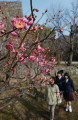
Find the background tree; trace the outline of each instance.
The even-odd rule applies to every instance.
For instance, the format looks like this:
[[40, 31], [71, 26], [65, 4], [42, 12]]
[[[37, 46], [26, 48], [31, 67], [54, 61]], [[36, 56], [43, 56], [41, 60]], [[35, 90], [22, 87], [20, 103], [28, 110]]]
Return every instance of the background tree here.
[[[75, 55], [77, 55], [76, 51], [77, 49], [77, 43], [76, 45], [77, 41], [77, 30], [78, 14], [78, 6], [77, 8], [78, 4], [78, 1], [76, 1], [72, 3], [71, 10], [70, 9], [68, 13], [68, 10], [62, 12], [60, 16], [58, 15], [59, 16], [55, 19], [52, 19], [52, 20], [49, 25], [53, 27], [54, 26], [59, 29], [57, 29], [57, 33], [56, 35], [58, 40], [55, 41], [55, 49], [56, 53], [58, 53], [57, 56], [59, 56], [59, 60], [61, 57], [61, 60], [68, 61], [68, 65], [71, 65], [72, 64], [72, 60], [73, 60]], [[48, 17], [53, 17], [51, 16], [56, 17], [53, 15], [50, 14], [52, 13], [48, 14]], [[55, 10], [53, 9], [54, 12], [58, 10]], [[58, 11], [60, 12], [60, 8]], [[68, 35], [65, 35], [66, 34]], [[58, 52], [59, 51], [59, 54]]]

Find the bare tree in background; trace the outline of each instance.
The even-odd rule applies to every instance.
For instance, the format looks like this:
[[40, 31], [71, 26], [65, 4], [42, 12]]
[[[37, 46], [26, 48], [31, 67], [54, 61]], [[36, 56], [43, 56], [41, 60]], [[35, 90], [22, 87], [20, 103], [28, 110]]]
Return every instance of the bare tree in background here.
[[[64, 60], [67, 61], [67, 64], [70, 65], [72, 64], [73, 56], [77, 54], [77, 46], [78, 42], [77, 40], [77, 36], [78, 26], [77, 28], [78, 20], [78, 2], [77, 0], [73, 2], [72, 2], [71, 6], [71, 10], [66, 10], [66, 11], [64, 10], [61, 14], [61, 15], [56, 18], [58, 19], [52, 19], [52, 20], [49, 24], [50, 28], [51, 27], [55, 26], [57, 30], [58, 27], [57, 34], [57, 36], [56, 34], [58, 40], [57, 40], [54, 42], [55, 46], [55, 54], [56, 52], [58, 57], [59, 55], [59, 58], [57, 57], [59, 60], [59, 62], [61, 57], [63, 61]], [[54, 18], [55, 16], [51, 14], [54, 10], [54, 12], [56, 11], [60, 11], [60, 8], [56, 9], [58, 10], [54, 9], [53, 8], [52, 12], [47, 15], [48, 17], [48, 18], [53, 16]], [[62, 30], [64, 31], [61, 31]]]

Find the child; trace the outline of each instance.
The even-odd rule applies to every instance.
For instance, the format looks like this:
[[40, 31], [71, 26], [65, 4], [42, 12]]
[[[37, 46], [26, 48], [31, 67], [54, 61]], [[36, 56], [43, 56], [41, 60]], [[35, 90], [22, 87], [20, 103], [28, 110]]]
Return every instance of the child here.
[[63, 95], [66, 102], [66, 109], [64, 110], [71, 112], [72, 112], [71, 102], [75, 99], [74, 98], [72, 92], [75, 91], [74, 85], [73, 82], [68, 73], [65, 73], [64, 75], [64, 79], [65, 79], [63, 83], [63, 88], [64, 92]]
[[63, 74], [63, 70], [61, 70], [57, 72], [56, 80], [56, 84], [57, 84], [61, 92], [62, 92], [63, 88], [62, 83], [63, 85], [64, 78]]
[[55, 83], [55, 78], [53, 76], [51, 79], [50, 77], [49, 86], [48, 84], [46, 91], [47, 89], [46, 93], [47, 101], [50, 108], [50, 120], [53, 120], [54, 119], [54, 115], [55, 107], [57, 103], [58, 98], [61, 98], [58, 96], [60, 96], [59, 92], [59, 88]]

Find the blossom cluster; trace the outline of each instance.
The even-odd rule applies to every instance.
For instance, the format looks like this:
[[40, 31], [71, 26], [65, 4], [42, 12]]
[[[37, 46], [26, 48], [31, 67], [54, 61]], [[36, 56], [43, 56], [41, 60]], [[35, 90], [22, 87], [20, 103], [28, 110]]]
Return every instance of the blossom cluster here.
[[4, 34], [6, 31], [5, 25], [4, 22], [1, 21], [0, 24], [0, 33]]
[[[27, 19], [25, 18], [13, 18], [11, 21], [14, 28], [21, 29], [26, 29], [27, 30], [31, 24], [32, 25], [34, 22], [32, 16], [31, 16], [27, 17]], [[42, 27], [34, 26], [30, 28], [32, 29], [31, 30], [34, 32], [36, 32], [37, 29], [43, 30], [43, 27], [41, 26]]]
[[[47, 80], [47, 76], [46, 78], [47, 73], [51, 73], [49, 72], [54, 68], [55, 64], [54, 63], [56, 62], [54, 57], [49, 57], [47, 60], [47, 55], [50, 50], [49, 48], [44, 48], [42, 47], [40, 42], [37, 43], [32, 52], [29, 53], [31, 54], [28, 54], [30, 50], [30, 45], [25, 43], [27, 42], [25, 40], [25, 42], [23, 41], [22, 43], [23, 38], [22, 40], [23, 37], [21, 37], [20, 31], [27, 32], [27, 30], [29, 30], [27, 34], [31, 34], [31, 32], [35, 33], [38, 30], [43, 30], [43, 25], [41, 26], [37, 24], [39, 23], [34, 23], [34, 18], [31, 16], [26, 16], [25, 18], [21, 18], [18, 16], [17, 16], [11, 20], [12, 26], [12, 27], [8, 33], [9, 37], [10, 36], [7, 40], [7, 45], [6, 43], [5, 48], [9, 51], [10, 55], [10, 57], [7, 57], [7, 59], [6, 63], [7, 63], [6, 67], [8, 66], [12, 66], [17, 62], [17, 65], [24, 64], [24, 63], [28, 65], [29, 65], [30, 73], [29, 73], [31, 77], [31, 81], [35, 80], [33, 81], [40, 82], [38, 83], [42, 86], [43, 86], [47, 85], [45, 83]], [[3, 22], [2, 22], [0, 22], [0, 31], [1, 33], [5, 33], [6, 31], [5, 25], [6, 26]], [[36, 69], [34, 68], [35, 66], [37, 70], [38, 71], [34, 70], [35, 71], [36, 71], [34, 76], [33, 74], [33, 78], [31, 74], [33, 69]], [[12, 71], [15, 71], [16, 68], [12, 67], [14, 68], [11, 68]], [[38, 12], [39, 10], [35, 8], [34, 11]], [[43, 14], [47, 12], [49, 10], [46, 10]], [[34, 43], [33, 42], [32, 40], [30, 44]], [[52, 39], [56, 39], [55, 37]], [[40, 75], [42, 74], [43, 76]], [[62, 32], [61, 30], [60, 32]], [[35, 39], [34, 41], [36, 41]], [[13, 63], [13, 65], [11, 64]], [[14, 64], [13, 62], [14, 61]]]

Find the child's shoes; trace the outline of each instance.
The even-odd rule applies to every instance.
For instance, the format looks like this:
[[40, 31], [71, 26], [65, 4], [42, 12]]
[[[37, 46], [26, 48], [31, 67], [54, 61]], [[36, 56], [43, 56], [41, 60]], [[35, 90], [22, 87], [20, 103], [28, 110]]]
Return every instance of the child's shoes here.
[[69, 112], [72, 112], [72, 108], [73, 107], [69, 106]]
[[68, 112], [69, 110], [69, 106], [67, 104], [65, 111]]

